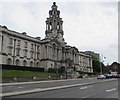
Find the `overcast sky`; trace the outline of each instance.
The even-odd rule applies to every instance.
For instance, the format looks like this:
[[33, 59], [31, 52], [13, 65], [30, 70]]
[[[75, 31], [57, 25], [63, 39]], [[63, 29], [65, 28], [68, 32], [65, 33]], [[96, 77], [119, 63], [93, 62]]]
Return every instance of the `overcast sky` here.
[[[99, 53], [106, 57], [106, 59], [102, 59], [105, 61], [105, 64], [109, 63], [110, 64], [115, 61], [119, 62], [118, 61], [118, 4], [117, 0], [114, 0], [115, 2], [112, 0], [108, 0], [105, 2], [96, 2], [96, 0], [92, 0], [92, 2], [88, 2], [85, 0], [86, 2], [83, 2], [83, 0], [76, 0], [72, 1], [67, 0], [64, 2], [56, 2], [57, 6], [58, 6], [58, 10], [60, 10], [60, 17], [63, 19], [64, 23], [63, 22], [64, 38], [68, 45], [75, 46], [80, 50], [78, 51], [93, 51], [97, 53]], [[39, 36], [43, 39], [45, 36], [45, 30], [46, 25], [45, 23], [47, 16], [48, 18], [48, 13], [54, 1], [58, 1], [56, 0], [49, 2], [46, 0], [43, 2], [38, 2], [38, 0], [35, 1], [37, 2], [27, 2], [27, 0], [22, 0], [22, 2], [8, 2], [4, 0], [4, 2], [1, 2], [0, 9], [2, 13], [0, 13], [1, 18], [0, 19], [0, 24], [3, 25], [7, 26], [9, 30], [10, 29], [21, 33], [25, 32], [29, 35], [35, 37]], [[9, 0], [12, 1], [16, 1], [14, 0]]]

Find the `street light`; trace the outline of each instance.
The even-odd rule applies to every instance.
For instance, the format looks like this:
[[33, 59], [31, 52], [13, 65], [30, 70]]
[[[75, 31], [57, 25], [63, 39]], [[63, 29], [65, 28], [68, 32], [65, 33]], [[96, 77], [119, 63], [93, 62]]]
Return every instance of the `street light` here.
[[[100, 59], [100, 72], [101, 76], [103, 74], [102, 63], [105, 61], [103, 59], [103, 54], [101, 54]], [[105, 57], [104, 57], [105, 60], [107, 58]]]

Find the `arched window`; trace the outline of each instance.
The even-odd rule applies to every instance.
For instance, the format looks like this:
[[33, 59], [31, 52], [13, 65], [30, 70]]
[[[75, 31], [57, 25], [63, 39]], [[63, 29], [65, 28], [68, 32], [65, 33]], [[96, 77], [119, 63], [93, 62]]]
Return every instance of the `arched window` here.
[[7, 60], [7, 64], [10, 65], [12, 64], [12, 61], [9, 57]]
[[30, 62], [30, 67], [33, 67], [33, 61]]
[[23, 62], [23, 66], [27, 66], [27, 61], [25, 59]]
[[16, 65], [19, 66], [20, 64], [20, 62], [17, 58], [16, 63]]
[[39, 67], [39, 62], [37, 62], [36, 65], [36, 67]]

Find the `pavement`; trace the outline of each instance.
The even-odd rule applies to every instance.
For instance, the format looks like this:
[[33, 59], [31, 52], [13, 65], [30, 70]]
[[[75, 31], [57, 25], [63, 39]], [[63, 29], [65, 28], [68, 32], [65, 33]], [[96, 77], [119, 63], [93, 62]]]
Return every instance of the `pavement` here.
[[[80, 79], [65, 79], [61, 80], [52, 80], [42, 81], [38, 81], [26, 82], [20, 82], [8, 83], [4, 83], [0, 84], [0, 86], [12, 86], [19, 85], [32, 84], [44, 83], [53, 82], [59, 82], [64, 81], [77, 80], [82, 80]], [[95, 79], [93, 78], [87, 78], [90, 79]]]

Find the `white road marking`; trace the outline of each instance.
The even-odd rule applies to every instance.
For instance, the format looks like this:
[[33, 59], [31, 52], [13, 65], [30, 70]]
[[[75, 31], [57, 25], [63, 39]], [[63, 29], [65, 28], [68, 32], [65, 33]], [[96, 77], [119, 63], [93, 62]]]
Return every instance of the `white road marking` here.
[[91, 85], [89, 86], [79, 88], [82, 89], [86, 89], [94, 86]]
[[20, 88], [24, 88], [22, 87], [17, 87]]
[[88, 87], [82, 87], [79, 89], [86, 89]]
[[110, 92], [116, 90], [116, 88], [111, 89], [105, 91], [107, 92]]

